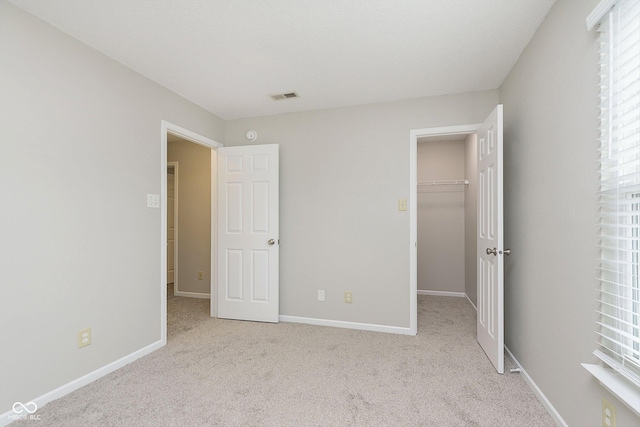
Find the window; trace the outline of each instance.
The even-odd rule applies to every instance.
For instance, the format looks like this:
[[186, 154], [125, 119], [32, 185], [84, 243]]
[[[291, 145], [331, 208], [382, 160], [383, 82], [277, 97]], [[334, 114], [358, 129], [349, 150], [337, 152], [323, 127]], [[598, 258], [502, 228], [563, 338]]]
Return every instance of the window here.
[[639, 278], [640, 228], [640, 0], [608, 0], [608, 6], [615, 4], [600, 21], [600, 32], [601, 54], [600, 61], [601, 140], [599, 157], [600, 169], [600, 183], [598, 208], [599, 220], [598, 244], [600, 249], [598, 296], [598, 327], [599, 345], [594, 354], [640, 388], [640, 282]]

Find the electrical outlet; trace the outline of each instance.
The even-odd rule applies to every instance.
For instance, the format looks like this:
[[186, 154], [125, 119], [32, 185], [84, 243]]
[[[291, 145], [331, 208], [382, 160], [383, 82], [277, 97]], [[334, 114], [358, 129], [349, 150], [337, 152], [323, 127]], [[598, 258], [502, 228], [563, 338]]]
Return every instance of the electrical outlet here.
[[318, 301], [322, 301], [321, 302], [325, 301], [325, 291], [323, 290], [318, 290]]
[[198, 271], [198, 280], [203, 280], [204, 278], [204, 276], [203, 271]]
[[344, 302], [347, 303], [352, 303], [352, 292], [350, 291], [345, 291], [344, 296]]
[[91, 328], [87, 328], [78, 332], [78, 348], [81, 348], [87, 346], [91, 344]]
[[407, 211], [407, 199], [405, 198], [401, 198], [399, 199], [398, 200], [398, 210], [401, 211]]
[[614, 406], [609, 402], [606, 399], [602, 398], [602, 427], [616, 427], [616, 410]]

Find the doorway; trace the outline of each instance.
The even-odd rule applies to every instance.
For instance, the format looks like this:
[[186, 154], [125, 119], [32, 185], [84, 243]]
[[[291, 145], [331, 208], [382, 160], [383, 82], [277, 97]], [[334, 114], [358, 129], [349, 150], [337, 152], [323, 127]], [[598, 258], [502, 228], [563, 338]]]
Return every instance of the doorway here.
[[476, 295], [477, 209], [477, 168], [476, 163], [477, 135], [473, 133], [418, 137], [417, 152], [417, 268], [418, 294], [460, 297], [466, 297], [475, 308]]
[[[167, 186], [168, 158], [168, 141], [175, 138], [207, 148], [210, 152], [208, 159], [211, 166], [211, 172], [215, 171], [217, 160], [216, 149], [223, 146], [216, 141], [169, 122], [161, 120], [161, 155], [160, 164], [161, 236], [161, 299], [160, 303], [161, 319], [160, 329], [162, 345], [166, 345], [167, 335], [167, 228], [168, 221], [167, 210], [168, 190]], [[211, 270], [216, 271], [216, 252], [217, 244], [216, 227], [216, 209], [211, 209], [209, 224], [210, 234], [210, 252], [209, 263]], [[216, 274], [210, 274], [208, 280], [205, 280], [203, 271], [203, 280], [212, 295], [216, 295], [217, 287]], [[217, 200], [217, 186], [216, 173], [210, 173], [210, 200]], [[217, 316], [216, 304], [211, 304], [211, 316]], [[196, 278], [201, 270], [196, 270]], [[179, 271], [179, 263], [177, 266]]]
[[410, 189], [409, 193], [410, 219], [410, 330], [413, 334], [417, 333], [417, 158], [417, 146], [419, 137], [459, 135], [477, 133], [477, 157], [476, 161], [478, 182], [477, 213], [477, 284], [476, 307], [477, 339], [498, 373], [503, 374], [504, 367], [504, 258], [510, 254], [510, 250], [504, 247], [503, 224], [503, 106], [499, 104], [486, 118], [482, 124], [411, 130], [410, 135]]
[[409, 169], [410, 177], [409, 200], [408, 199], [410, 222], [410, 246], [409, 250], [410, 254], [410, 282], [409, 297], [410, 333], [414, 335], [417, 333], [417, 281], [418, 261], [417, 254], [418, 250], [417, 211], [418, 197], [417, 151], [419, 138], [432, 137], [448, 137], [452, 135], [467, 135], [476, 133], [481, 126], [480, 124], [471, 124], [466, 125], [416, 129], [410, 132], [410, 162]]

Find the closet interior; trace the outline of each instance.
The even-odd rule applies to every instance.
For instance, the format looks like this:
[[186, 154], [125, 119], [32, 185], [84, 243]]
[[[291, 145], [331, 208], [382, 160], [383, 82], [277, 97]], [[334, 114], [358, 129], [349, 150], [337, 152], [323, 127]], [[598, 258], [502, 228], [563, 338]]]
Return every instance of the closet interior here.
[[476, 237], [477, 197], [476, 134], [463, 134], [459, 135], [435, 136], [419, 138], [417, 148], [417, 216], [418, 236], [417, 245], [418, 267], [418, 293], [437, 295], [467, 296], [472, 303], [476, 304]]

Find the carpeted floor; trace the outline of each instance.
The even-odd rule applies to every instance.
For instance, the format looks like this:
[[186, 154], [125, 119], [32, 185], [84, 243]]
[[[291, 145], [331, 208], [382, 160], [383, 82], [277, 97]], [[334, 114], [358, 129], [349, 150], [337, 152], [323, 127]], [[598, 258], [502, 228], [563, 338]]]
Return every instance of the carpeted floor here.
[[[555, 426], [553, 421], [519, 375], [507, 373], [512, 364], [507, 358], [505, 375], [498, 375], [475, 340], [475, 311], [465, 298], [418, 296], [419, 333], [416, 337], [288, 323], [271, 324], [213, 319], [209, 317], [209, 300], [170, 297], [168, 303], [168, 346], [39, 409], [41, 420], [36, 422], [38, 426], [506, 426]], [[12, 425], [28, 425], [27, 420]]]

